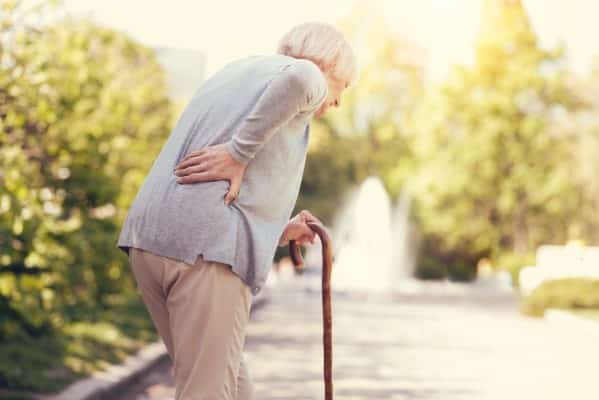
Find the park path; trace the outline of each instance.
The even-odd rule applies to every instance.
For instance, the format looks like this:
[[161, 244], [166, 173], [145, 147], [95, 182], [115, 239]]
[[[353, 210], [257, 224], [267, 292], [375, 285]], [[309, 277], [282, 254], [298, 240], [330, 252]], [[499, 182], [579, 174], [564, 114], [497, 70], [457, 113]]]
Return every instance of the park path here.
[[[599, 360], [598, 336], [579, 331], [576, 327], [550, 324], [543, 320], [526, 318], [519, 315], [515, 301], [507, 297], [410, 295], [391, 298], [383, 296], [336, 293], [333, 300], [334, 340], [334, 390], [337, 399], [492, 400], [599, 400], [599, 381], [596, 367]], [[256, 400], [306, 400], [323, 399], [320, 295], [314, 284], [307, 286], [299, 281], [291, 281], [271, 289], [269, 302], [253, 314], [247, 337], [245, 356], [251, 369], [256, 389]], [[123, 397], [130, 400], [171, 399], [174, 391], [168, 363], [164, 363]]]

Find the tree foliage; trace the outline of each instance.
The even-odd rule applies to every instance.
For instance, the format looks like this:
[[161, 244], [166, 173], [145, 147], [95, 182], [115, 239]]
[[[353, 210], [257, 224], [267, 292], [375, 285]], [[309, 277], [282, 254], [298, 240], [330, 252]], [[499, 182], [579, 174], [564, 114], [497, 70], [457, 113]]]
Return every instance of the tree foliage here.
[[40, 333], [71, 318], [91, 317], [90, 310], [101, 307], [112, 293], [134, 290], [132, 283], [123, 272], [126, 259], [115, 246], [118, 231], [128, 206], [168, 133], [171, 122], [170, 104], [165, 94], [165, 77], [151, 50], [140, 45], [125, 35], [84, 20], [45, 21], [52, 11], [44, 6], [27, 9], [26, 2], [1, 0], [1, 20], [0, 34], [0, 338], [10, 337], [26, 331], [32, 334]]
[[563, 130], [553, 129], [556, 116], [569, 112], [576, 102], [565, 84], [562, 50], [548, 51], [541, 48], [519, 1], [494, 0], [486, 2], [475, 62], [471, 67], [457, 67], [446, 82], [437, 90], [431, 91], [411, 118], [410, 123], [420, 167], [409, 187], [416, 198], [418, 216], [426, 237], [424, 251], [446, 264], [465, 262], [473, 267], [480, 258], [489, 257], [502, 267], [515, 268], [522, 266], [541, 243], [565, 243], [576, 225], [585, 219], [581, 212], [582, 196], [575, 180], [576, 164], [572, 136]]

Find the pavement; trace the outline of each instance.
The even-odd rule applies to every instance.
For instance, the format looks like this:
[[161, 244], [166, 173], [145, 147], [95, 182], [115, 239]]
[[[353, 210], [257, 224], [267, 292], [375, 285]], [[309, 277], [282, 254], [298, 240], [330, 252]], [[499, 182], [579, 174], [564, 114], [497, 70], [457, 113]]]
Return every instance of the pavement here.
[[[599, 398], [599, 382], [596, 371], [599, 354], [596, 335], [570, 324], [554, 324], [520, 315], [517, 310], [517, 300], [511, 295], [495, 295], [491, 289], [455, 292], [436, 290], [427, 286], [426, 290], [394, 295], [336, 292], [333, 298], [333, 368], [335, 397], [339, 399], [490, 400], [566, 400], [595, 400]], [[256, 389], [256, 400], [303, 400], [323, 398], [320, 294], [315, 279], [280, 282], [270, 290], [268, 302], [253, 313], [246, 340], [245, 354]], [[167, 359], [111, 400], [172, 400], [174, 392], [170, 363]]]

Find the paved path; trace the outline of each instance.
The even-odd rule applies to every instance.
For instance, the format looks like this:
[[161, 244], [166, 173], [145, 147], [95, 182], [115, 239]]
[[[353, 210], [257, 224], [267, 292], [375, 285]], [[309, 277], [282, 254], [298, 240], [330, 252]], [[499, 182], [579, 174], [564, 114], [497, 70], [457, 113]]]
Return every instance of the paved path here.
[[[599, 376], [596, 369], [599, 358], [599, 337], [577, 331], [574, 327], [551, 325], [544, 321], [524, 318], [517, 313], [515, 301], [484, 297], [479, 298], [447, 296], [415, 295], [392, 299], [380, 297], [336, 294], [333, 304], [334, 336], [334, 385], [336, 398], [346, 400], [356, 399], [473, 400], [599, 400]], [[274, 291], [269, 303], [254, 314], [246, 344], [246, 357], [251, 368], [256, 387], [256, 400], [323, 399], [320, 294], [295, 285], [283, 286]], [[123, 399], [171, 399], [173, 391], [169, 365], [163, 365], [130, 393], [124, 394]]]

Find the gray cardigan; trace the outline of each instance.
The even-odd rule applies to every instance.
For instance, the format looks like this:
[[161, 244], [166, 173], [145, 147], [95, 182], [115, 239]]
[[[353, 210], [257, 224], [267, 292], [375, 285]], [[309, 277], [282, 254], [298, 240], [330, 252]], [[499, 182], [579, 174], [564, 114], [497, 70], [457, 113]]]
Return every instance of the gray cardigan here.
[[[310, 61], [276, 54], [250, 56], [229, 63], [203, 83], [195, 93], [180, 117], [145, 179], [129, 210], [116, 245], [126, 253], [131, 246], [192, 264], [200, 254], [205, 260], [225, 263], [257, 294], [266, 281], [279, 240], [295, 206], [305, 166], [311, 117], [327, 96], [327, 82], [320, 69]], [[190, 184], [179, 184], [173, 169], [189, 152], [224, 142], [232, 156], [247, 166], [237, 199], [226, 205], [223, 199], [229, 188], [229, 182], [225, 180]]]

